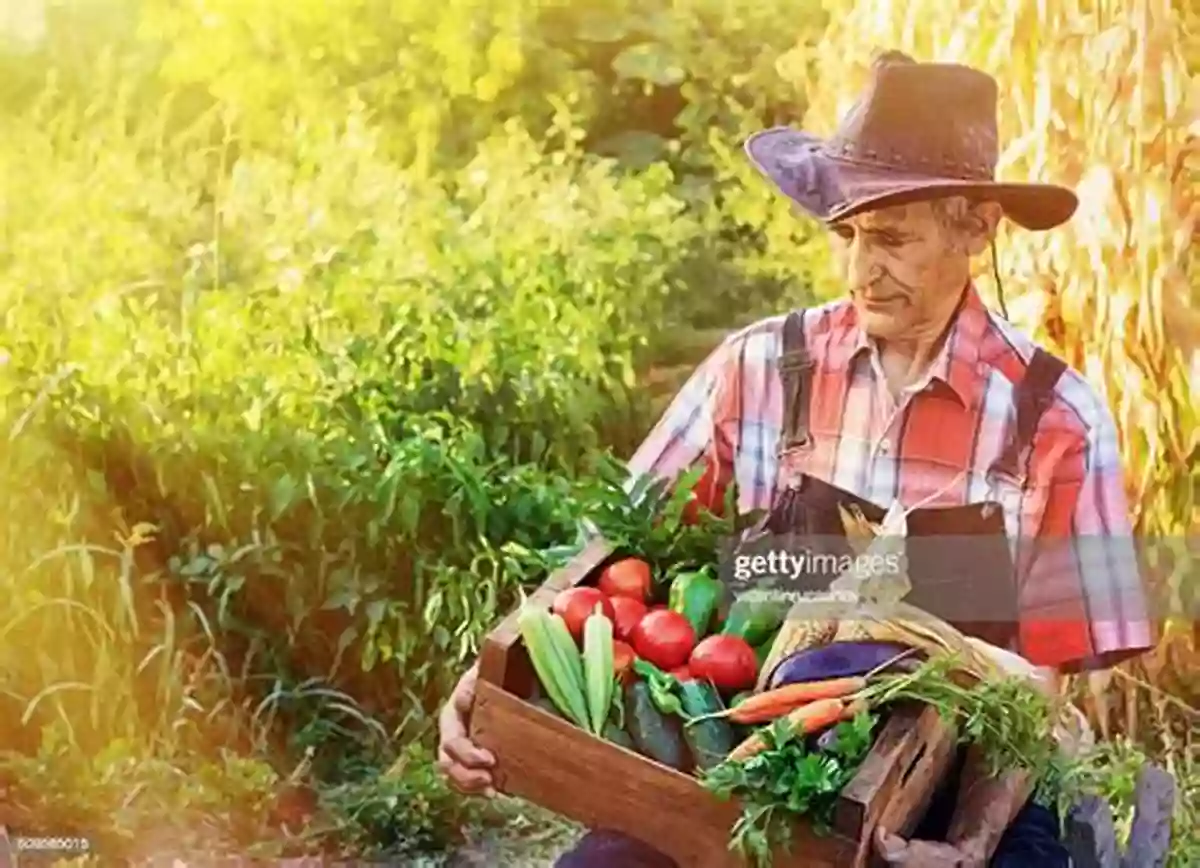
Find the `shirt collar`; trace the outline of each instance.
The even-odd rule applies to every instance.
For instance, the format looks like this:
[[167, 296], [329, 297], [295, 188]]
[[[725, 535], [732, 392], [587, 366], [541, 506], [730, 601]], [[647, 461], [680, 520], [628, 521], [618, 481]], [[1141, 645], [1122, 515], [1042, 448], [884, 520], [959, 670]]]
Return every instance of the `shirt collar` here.
[[[960, 401], [964, 407], [971, 408], [980, 395], [983, 385], [983, 377], [980, 368], [980, 349], [989, 322], [987, 309], [973, 284], [969, 284], [965, 290], [963, 300], [951, 322], [947, 336], [929, 371], [929, 382], [945, 388], [950, 395]], [[862, 353], [873, 354], [875, 350], [874, 343], [858, 325], [853, 312], [848, 323], [848, 338], [852, 343], [851, 359], [856, 360]]]

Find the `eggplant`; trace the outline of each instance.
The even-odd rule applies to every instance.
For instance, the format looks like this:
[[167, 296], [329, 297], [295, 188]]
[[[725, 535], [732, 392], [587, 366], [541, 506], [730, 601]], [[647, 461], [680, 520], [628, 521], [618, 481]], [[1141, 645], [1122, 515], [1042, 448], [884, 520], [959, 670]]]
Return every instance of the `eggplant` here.
[[767, 682], [767, 690], [787, 685], [839, 678], [862, 676], [879, 669], [904, 652], [911, 651], [908, 656], [887, 667], [888, 671], [910, 670], [919, 665], [921, 654], [900, 643], [876, 641], [849, 641], [832, 643], [795, 652], [782, 659], [772, 671]]

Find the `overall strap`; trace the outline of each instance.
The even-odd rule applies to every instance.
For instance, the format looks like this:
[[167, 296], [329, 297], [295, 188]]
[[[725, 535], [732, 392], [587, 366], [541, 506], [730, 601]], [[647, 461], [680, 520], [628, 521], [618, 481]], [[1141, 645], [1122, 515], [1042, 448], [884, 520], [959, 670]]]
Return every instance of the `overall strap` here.
[[803, 321], [803, 311], [796, 310], [788, 314], [783, 327], [783, 350], [779, 365], [784, 389], [784, 427], [782, 439], [783, 450], [805, 446], [809, 443], [809, 406], [811, 373], [815, 363], [807, 350]]
[[1023, 482], [1025, 477], [1020, 461], [1021, 457], [1031, 445], [1042, 416], [1053, 401], [1055, 387], [1066, 367], [1065, 362], [1040, 348], [1035, 348], [1033, 356], [1022, 379], [1015, 389], [1016, 422], [1015, 429], [1011, 431], [1004, 451], [997, 464], [998, 469]]

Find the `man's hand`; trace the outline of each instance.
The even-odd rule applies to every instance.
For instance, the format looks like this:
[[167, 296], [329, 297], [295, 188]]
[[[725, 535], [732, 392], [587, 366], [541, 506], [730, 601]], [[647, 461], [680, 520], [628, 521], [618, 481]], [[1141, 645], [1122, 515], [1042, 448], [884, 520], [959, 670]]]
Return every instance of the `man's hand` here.
[[985, 868], [986, 860], [979, 859], [955, 846], [946, 843], [932, 842], [917, 840], [907, 841], [879, 826], [875, 832], [874, 840], [876, 851], [886, 864], [895, 868]]
[[474, 697], [477, 674], [477, 666], [472, 666], [462, 677], [439, 715], [439, 737], [438, 766], [447, 777], [454, 788], [466, 794], [481, 794], [488, 798], [495, 795], [491, 770], [496, 761], [491, 753], [473, 744], [469, 739], [467, 719]]

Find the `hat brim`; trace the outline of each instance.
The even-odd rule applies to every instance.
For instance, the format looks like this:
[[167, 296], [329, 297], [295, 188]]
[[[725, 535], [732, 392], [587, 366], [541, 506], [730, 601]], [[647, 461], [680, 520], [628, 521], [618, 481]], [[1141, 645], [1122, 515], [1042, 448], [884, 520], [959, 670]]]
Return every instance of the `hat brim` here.
[[835, 224], [861, 213], [885, 207], [957, 195], [997, 202], [1008, 218], [1029, 231], [1044, 231], [1068, 222], [1078, 207], [1077, 195], [1068, 188], [1050, 184], [970, 181], [917, 173], [899, 172], [836, 158], [825, 149], [825, 141], [814, 135], [782, 126], [756, 133], [746, 141], [745, 150], [751, 161], [779, 190], [808, 214], [828, 224]]

